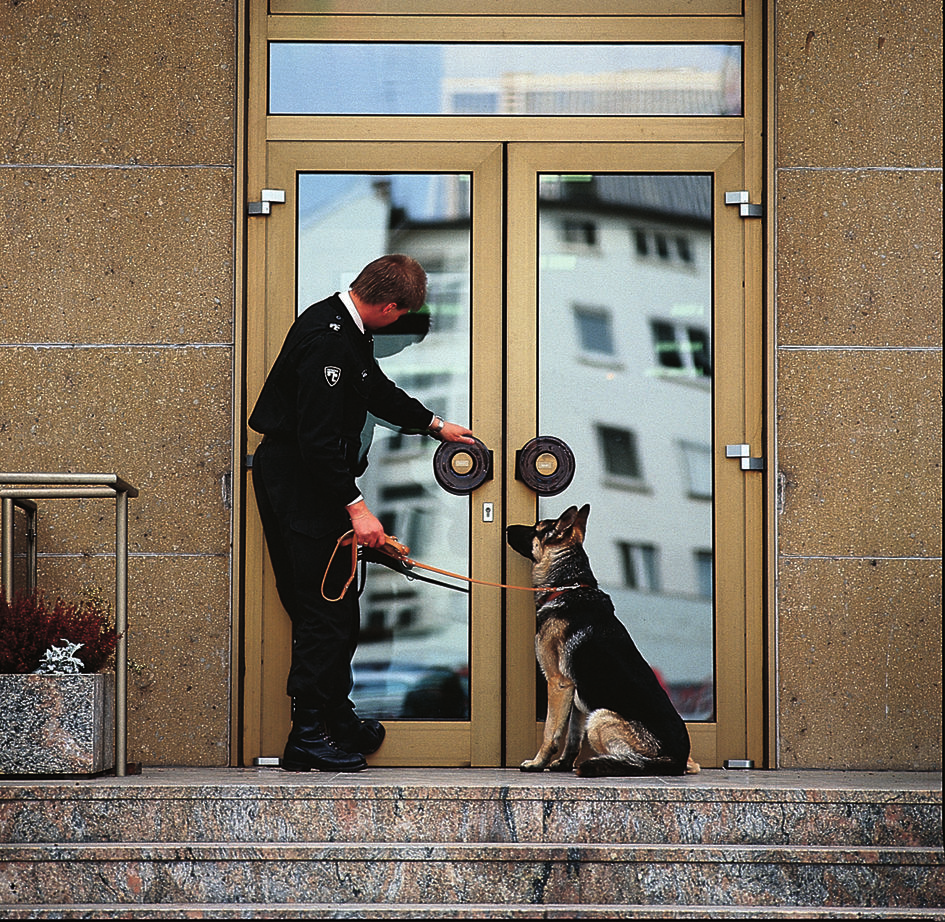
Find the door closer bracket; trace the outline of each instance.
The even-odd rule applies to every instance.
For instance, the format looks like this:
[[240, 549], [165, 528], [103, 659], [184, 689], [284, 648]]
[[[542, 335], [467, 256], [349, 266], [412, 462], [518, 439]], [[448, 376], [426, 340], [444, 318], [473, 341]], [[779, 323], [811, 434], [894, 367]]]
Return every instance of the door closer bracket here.
[[761, 457], [752, 457], [749, 444], [732, 444], [726, 445], [726, 458], [735, 458], [739, 459], [741, 469], [745, 471], [764, 471], [764, 459]]
[[759, 204], [751, 204], [749, 191], [745, 190], [725, 192], [725, 204], [729, 206], [736, 205], [739, 207], [739, 213], [742, 218], [758, 218], [763, 217], [763, 205]]
[[247, 203], [247, 213], [251, 216], [265, 216], [271, 214], [271, 205], [274, 203], [285, 203], [285, 190], [269, 189], [261, 189], [261, 201]]

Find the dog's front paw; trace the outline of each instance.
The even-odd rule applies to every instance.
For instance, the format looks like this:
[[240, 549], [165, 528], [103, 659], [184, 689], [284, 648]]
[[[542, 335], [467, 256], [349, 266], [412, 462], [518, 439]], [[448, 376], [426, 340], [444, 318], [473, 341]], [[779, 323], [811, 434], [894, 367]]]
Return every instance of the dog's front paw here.
[[530, 772], [540, 772], [544, 770], [548, 762], [539, 758], [523, 761], [520, 765], [520, 770]]
[[568, 772], [572, 771], [574, 763], [574, 757], [570, 758], [563, 758], [555, 760], [548, 765], [548, 770], [556, 772]]

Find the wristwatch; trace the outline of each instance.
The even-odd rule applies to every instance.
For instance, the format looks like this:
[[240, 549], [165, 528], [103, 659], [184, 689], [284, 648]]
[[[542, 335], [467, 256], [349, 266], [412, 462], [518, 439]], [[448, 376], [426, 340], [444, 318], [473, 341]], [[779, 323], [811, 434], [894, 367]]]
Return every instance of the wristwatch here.
[[439, 416], [435, 415], [432, 422], [429, 427], [429, 431], [435, 434], [439, 434], [442, 430], [446, 422]]

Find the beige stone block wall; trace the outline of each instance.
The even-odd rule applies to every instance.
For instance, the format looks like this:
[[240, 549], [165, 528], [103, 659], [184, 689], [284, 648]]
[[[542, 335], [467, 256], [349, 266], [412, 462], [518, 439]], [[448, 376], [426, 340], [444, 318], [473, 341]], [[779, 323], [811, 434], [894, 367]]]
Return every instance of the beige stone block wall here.
[[775, 119], [778, 522], [777, 611], [778, 764], [787, 768], [941, 769], [942, 760], [941, 612], [942, 180], [942, 12], [940, 3], [845, 0], [831, 6], [809, 0], [775, 0]]
[[[0, 5], [0, 96], [5, 106], [0, 135], [0, 469], [117, 471], [142, 491], [131, 504], [130, 758], [147, 763], [221, 765], [229, 760], [233, 450], [235, 113], [236, 0], [59, 0]], [[942, 20], [940, 4], [927, 2], [771, 0], [774, 23], [776, 270], [777, 584], [777, 758], [784, 767], [941, 768], [941, 258]], [[49, 501], [40, 511], [40, 582], [51, 592], [75, 593], [88, 584], [108, 588], [113, 574], [111, 505], [102, 501]]]
[[[129, 758], [149, 764], [225, 765], [229, 762], [231, 671], [231, 544], [234, 330], [235, 37], [236, 3], [216, 0], [103, 0], [96, 2], [34, 0], [0, 7], [0, 96], [4, 101], [0, 141], [0, 471], [115, 471], [141, 490], [130, 504]], [[114, 568], [114, 502], [50, 500], [40, 506], [40, 585], [51, 593], [76, 594], [88, 585], [112, 592]]]

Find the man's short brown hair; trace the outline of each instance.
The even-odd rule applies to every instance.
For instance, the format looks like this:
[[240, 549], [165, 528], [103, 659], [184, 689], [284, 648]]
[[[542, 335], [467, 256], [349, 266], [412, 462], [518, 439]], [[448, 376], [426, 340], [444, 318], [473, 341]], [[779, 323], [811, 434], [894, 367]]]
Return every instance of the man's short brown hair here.
[[424, 270], [418, 262], [411, 257], [400, 254], [389, 254], [374, 260], [365, 267], [351, 285], [351, 290], [365, 303], [374, 305], [393, 303], [412, 312], [419, 310], [425, 302], [427, 278]]

